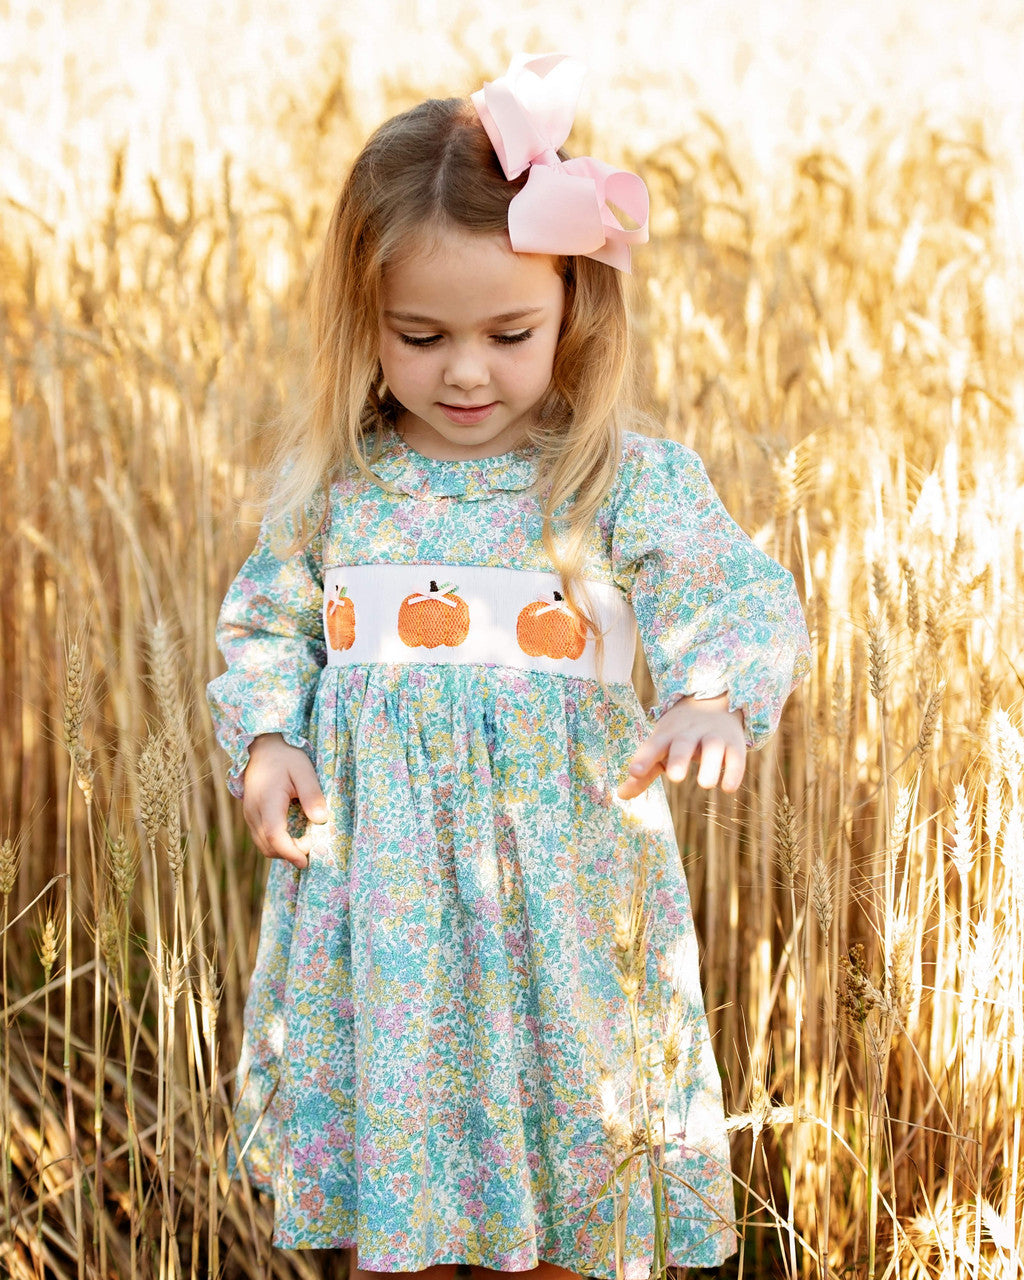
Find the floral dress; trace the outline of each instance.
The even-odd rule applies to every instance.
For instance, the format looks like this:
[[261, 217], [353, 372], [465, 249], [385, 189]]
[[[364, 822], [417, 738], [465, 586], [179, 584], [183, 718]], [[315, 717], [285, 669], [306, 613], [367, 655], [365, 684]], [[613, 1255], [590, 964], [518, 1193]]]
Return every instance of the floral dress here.
[[[316, 832], [307, 869], [271, 862], [236, 1087], [237, 1138], [249, 1176], [275, 1199], [275, 1244], [284, 1248], [358, 1246], [361, 1266], [389, 1273], [454, 1262], [520, 1272], [544, 1260], [587, 1275], [614, 1276], [617, 1232], [627, 1277], [649, 1275], [655, 1227], [652, 1186], [668, 1216], [669, 1262], [713, 1266], [735, 1249], [733, 1188], [718, 1071], [709, 1041], [687, 888], [661, 782], [631, 802], [614, 796], [649, 725], [629, 680], [636, 627], [663, 706], [682, 695], [729, 694], [755, 747], [773, 731], [788, 693], [807, 665], [807, 633], [790, 574], [756, 548], [724, 511], [696, 454], [677, 443], [626, 435], [616, 482], [594, 526], [583, 575], [589, 610], [605, 634], [600, 648], [562, 592], [542, 543], [534, 450], [463, 462], [425, 459], [389, 430], [374, 470], [382, 485], [355, 475], [331, 487], [328, 520], [304, 550], [287, 556], [269, 523], [227, 595], [218, 628], [228, 670], [208, 687], [220, 740], [232, 759], [228, 786], [239, 796], [252, 738], [272, 731], [309, 753], [328, 801], [329, 821]], [[654, 1142], [636, 1146], [643, 1079]], [[634, 991], [640, 1013], [631, 1022], [627, 994]], [[631, 902], [643, 910], [631, 931]]]

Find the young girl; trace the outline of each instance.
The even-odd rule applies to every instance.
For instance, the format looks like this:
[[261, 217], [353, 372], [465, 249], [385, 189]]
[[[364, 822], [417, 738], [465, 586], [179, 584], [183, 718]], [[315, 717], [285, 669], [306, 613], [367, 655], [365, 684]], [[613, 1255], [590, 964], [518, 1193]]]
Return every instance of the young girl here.
[[[662, 784], [697, 763], [701, 786], [737, 790], [748, 750], [769, 736], [806, 657], [806, 633], [790, 574], [757, 550], [724, 512], [696, 455], [678, 444], [622, 432], [619, 400], [627, 343], [622, 277], [632, 244], [646, 238], [647, 191], [636, 176], [563, 155], [581, 75], [570, 58], [520, 59], [470, 100], [429, 101], [381, 126], [356, 160], [334, 210], [313, 284], [315, 411], [282, 446], [281, 482], [257, 546], [224, 601], [218, 636], [230, 668], [209, 687], [220, 738], [232, 758], [230, 781], [259, 849], [272, 859], [238, 1081], [237, 1122], [249, 1176], [274, 1197], [277, 1246], [351, 1249], [352, 1272], [453, 1272], [456, 1263], [491, 1271], [615, 1275], [617, 1220], [626, 1276], [649, 1275], [658, 1180], [633, 1132], [635, 1067], [627, 993], [637, 992], [672, 1263], [713, 1266], [734, 1250], [733, 1197], [718, 1075], [706, 1028], [689, 902]], [[637, 626], [662, 703], [651, 731], [630, 684]], [[305, 835], [287, 821], [293, 805], [309, 820]]]

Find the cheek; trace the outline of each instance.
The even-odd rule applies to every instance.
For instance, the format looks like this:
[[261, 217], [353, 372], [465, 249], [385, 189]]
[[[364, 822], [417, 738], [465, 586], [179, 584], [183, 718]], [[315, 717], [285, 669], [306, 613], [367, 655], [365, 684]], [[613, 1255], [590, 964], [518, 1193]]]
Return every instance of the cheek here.
[[543, 350], [538, 352], [531, 362], [528, 376], [531, 384], [541, 391], [545, 390], [550, 383], [553, 375], [553, 368], [557, 342], [553, 340], [545, 345]]
[[408, 383], [415, 380], [417, 366], [415, 361], [411, 359], [407, 350], [394, 341], [385, 339], [381, 342], [380, 355], [380, 361], [385, 380], [392, 384], [397, 382]]

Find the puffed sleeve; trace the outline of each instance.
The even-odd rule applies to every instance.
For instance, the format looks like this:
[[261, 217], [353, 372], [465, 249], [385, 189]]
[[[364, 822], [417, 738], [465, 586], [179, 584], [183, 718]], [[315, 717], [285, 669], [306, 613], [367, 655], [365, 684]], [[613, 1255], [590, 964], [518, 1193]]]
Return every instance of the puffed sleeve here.
[[282, 549], [291, 538], [291, 521], [264, 519], [255, 548], [230, 587], [221, 608], [217, 626], [217, 644], [228, 664], [228, 670], [208, 684], [207, 691], [218, 740], [229, 756], [228, 788], [239, 798], [252, 740], [262, 733], [281, 733], [289, 744], [313, 753], [307, 736], [310, 713], [319, 675], [327, 660], [322, 621], [323, 576], [321, 558], [322, 534], [317, 534], [305, 548], [288, 556]]
[[742, 709], [748, 746], [760, 746], [776, 728], [786, 698], [810, 666], [807, 629], [791, 573], [756, 547], [728, 514], [696, 453], [675, 441], [628, 436], [614, 496], [615, 507], [611, 543], [612, 567], [616, 582], [629, 597], [660, 704], [653, 714], [659, 715], [682, 696], [713, 697], [728, 692], [731, 709]]

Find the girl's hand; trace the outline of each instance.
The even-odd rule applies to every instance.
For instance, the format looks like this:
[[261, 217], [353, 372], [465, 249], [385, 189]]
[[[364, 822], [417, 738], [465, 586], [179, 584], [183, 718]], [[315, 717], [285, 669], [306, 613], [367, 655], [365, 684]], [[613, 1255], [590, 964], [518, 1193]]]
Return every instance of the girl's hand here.
[[296, 798], [310, 823], [321, 824], [327, 821], [327, 807], [314, 769], [304, 751], [287, 744], [281, 734], [267, 734], [256, 737], [250, 747], [250, 758], [243, 777], [243, 815], [257, 846], [265, 857], [283, 859], [300, 868], [308, 866], [308, 854], [312, 837], [309, 831], [297, 840], [289, 834], [287, 826], [288, 809]]
[[742, 712], [728, 710], [728, 694], [710, 699], [685, 698], [673, 705], [659, 720], [651, 734], [634, 755], [629, 766], [629, 775], [616, 792], [620, 799], [631, 799], [642, 793], [662, 771], [672, 781], [683, 780], [692, 760], [699, 760], [697, 783], [707, 789], [720, 785], [725, 793], [738, 790], [745, 771], [746, 748]]

